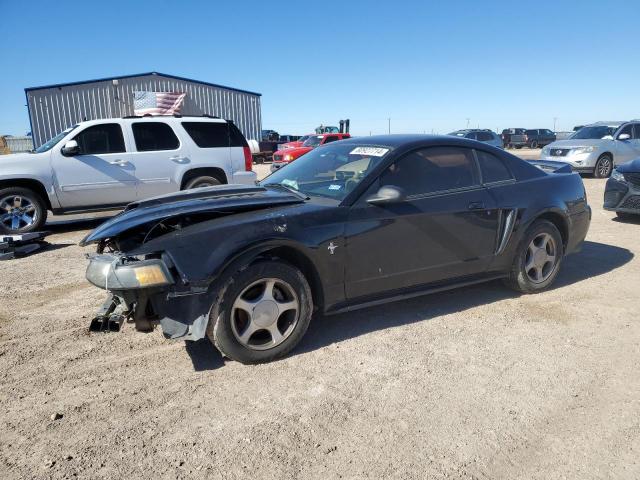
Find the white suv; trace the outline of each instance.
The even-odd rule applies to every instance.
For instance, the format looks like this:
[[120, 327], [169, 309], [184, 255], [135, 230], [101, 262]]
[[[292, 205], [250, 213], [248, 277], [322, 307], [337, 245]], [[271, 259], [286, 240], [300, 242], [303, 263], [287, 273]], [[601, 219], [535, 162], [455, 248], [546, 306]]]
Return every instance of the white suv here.
[[0, 156], [0, 230], [9, 233], [23, 233], [39, 229], [45, 223], [48, 210], [58, 214], [105, 210], [122, 207], [131, 202], [180, 190], [228, 183], [254, 184], [257, 175], [252, 171], [251, 152], [243, 135], [232, 122], [210, 117], [155, 116], [151, 117], [127, 117], [119, 119], [105, 119], [82, 122], [64, 131], [31, 153]]

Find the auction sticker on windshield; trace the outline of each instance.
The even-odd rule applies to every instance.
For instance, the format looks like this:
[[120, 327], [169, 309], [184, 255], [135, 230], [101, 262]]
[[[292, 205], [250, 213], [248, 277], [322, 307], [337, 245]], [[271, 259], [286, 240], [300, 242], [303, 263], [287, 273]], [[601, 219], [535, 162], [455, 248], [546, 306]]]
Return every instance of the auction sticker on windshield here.
[[388, 148], [372, 147], [357, 147], [349, 153], [351, 154], [356, 155], [363, 155], [381, 157], [385, 155], [389, 150]]

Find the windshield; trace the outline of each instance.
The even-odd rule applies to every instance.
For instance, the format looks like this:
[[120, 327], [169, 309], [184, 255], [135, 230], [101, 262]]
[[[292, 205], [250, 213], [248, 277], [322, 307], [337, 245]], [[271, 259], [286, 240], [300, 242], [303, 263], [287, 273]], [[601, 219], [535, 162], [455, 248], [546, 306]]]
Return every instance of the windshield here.
[[319, 135], [313, 135], [315, 136], [310, 136], [308, 139], [303, 142], [303, 146], [308, 147], [313, 147], [318, 146], [321, 142], [323, 138], [323, 136]]
[[259, 183], [264, 186], [275, 184], [290, 188], [309, 196], [321, 196], [341, 200], [358, 185], [368, 172], [378, 164], [390, 150], [389, 148], [366, 146], [350, 144], [342, 145], [336, 143], [314, 149], [286, 166], [276, 171]]
[[311, 135], [305, 135], [301, 137], [297, 140], [303, 143], [311, 137]]
[[606, 136], [613, 136], [618, 127], [604, 126], [588, 126], [582, 128], [568, 138], [573, 139], [601, 139]]
[[65, 130], [54, 137], [33, 151], [36, 153], [42, 153], [48, 151], [53, 148], [56, 144], [70, 132], [78, 126], [76, 125], [72, 127]]

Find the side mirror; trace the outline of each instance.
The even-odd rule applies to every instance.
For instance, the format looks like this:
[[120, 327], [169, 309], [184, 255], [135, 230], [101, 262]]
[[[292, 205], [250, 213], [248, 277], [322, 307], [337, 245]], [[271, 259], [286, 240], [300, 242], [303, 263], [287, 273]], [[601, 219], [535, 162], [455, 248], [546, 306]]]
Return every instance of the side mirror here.
[[624, 133], [618, 136], [617, 139], [622, 141], [627, 140], [628, 140], [632, 137], [628, 134]]
[[74, 156], [78, 154], [80, 150], [78, 145], [76, 141], [72, 140], [67, 142], [64, 146], [61, 151], [64, 156]]
[[378, 205], [391, 204], [403, 202], [406, 198], [406, 194], [403, 189], [392, 185], [383, 186], [379, 189], [377, 193], [367, 198], [367, 202], [371, 204]]

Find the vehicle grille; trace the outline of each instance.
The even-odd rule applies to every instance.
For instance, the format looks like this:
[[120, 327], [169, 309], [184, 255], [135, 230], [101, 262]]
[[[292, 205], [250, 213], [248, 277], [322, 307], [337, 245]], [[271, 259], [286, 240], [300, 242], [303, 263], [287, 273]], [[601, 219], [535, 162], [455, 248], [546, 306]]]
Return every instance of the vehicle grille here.
[[640, 210], [640, 196], [638, 195], [634, 195], [629, 197], [628, 197], [619, 208], [635, 209]]
[[570, 149], [555, 148], [551, 148], [550, 151], [550, 156], [560, 157], [564, 157], [565, 156], [569, 153]]
[[273, 161], [282, 161], [282, 155], [280, 154], [274, 154], [273, 157]]
[[625, 173], [624, 176], [625, 180], [630, 183], [636, 186], [640, 186], [640, 173]]

